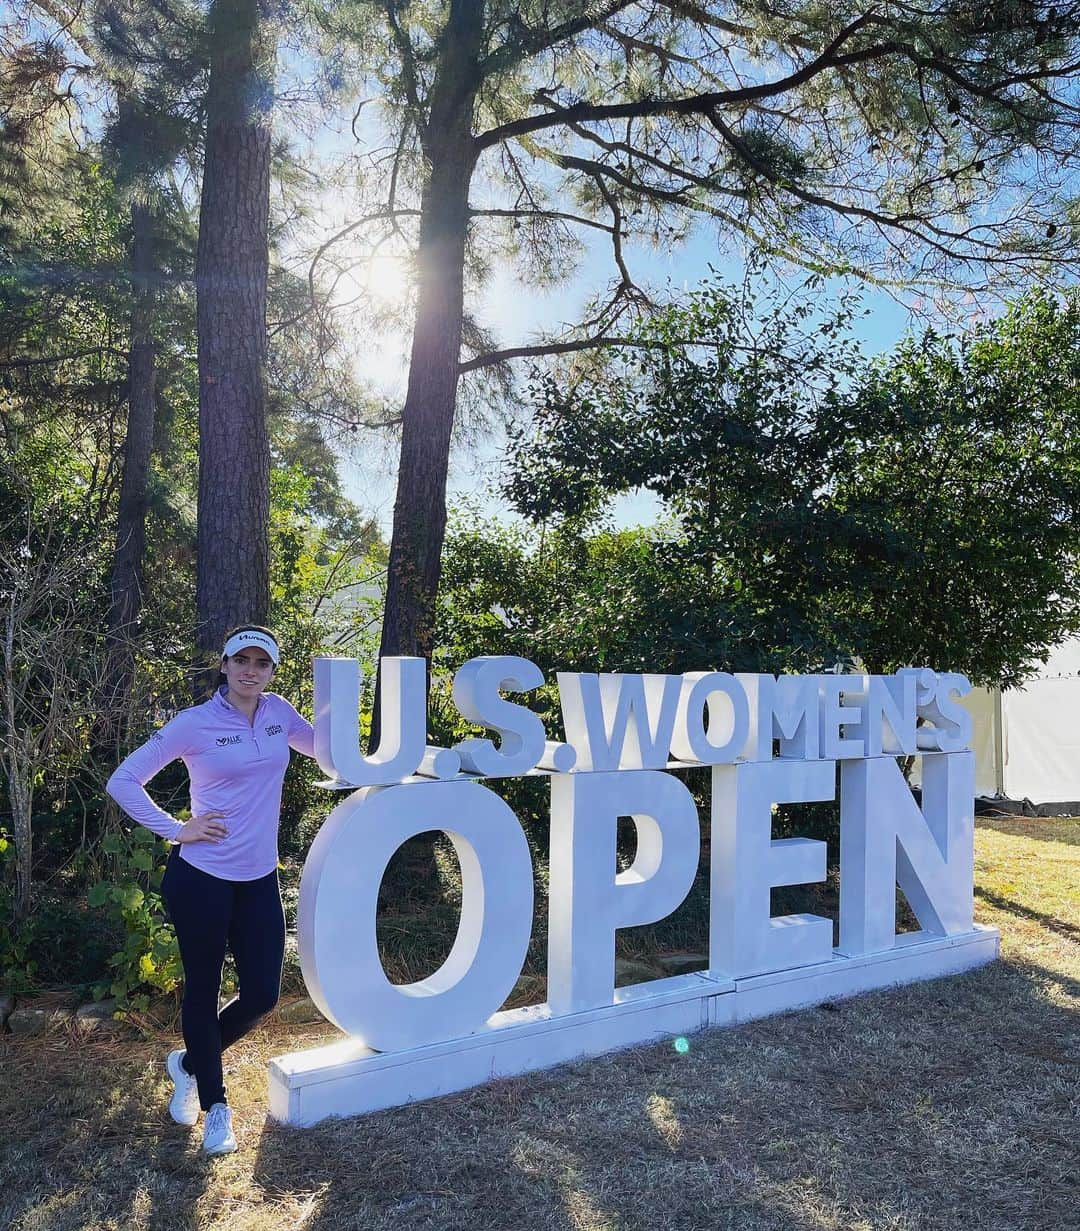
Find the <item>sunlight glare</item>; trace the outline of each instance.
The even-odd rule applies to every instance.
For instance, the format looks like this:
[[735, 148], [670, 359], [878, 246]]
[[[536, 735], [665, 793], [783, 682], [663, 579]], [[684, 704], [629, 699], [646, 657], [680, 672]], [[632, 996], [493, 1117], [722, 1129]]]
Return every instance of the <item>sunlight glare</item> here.
[[360, 290], [376, 302], [374, 306], [389, 308], [402, 308], [408, 301], [411, 288], [411, 272], [407, 261], [401, 256], [390, 254], [376, 254], [367, 261], [355, 279]]

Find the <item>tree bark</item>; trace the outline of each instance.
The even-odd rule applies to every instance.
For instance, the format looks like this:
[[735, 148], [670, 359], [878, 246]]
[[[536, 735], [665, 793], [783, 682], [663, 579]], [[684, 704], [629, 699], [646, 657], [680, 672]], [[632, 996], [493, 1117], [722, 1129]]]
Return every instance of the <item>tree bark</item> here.
[[16, 929], [20, 928], [30, 916], [32, 905], [33, 834], [32, 827], [32, 788], [21, 776], [22, 767], [11, 757], [8, 795], [11, 808], [16, 853], [15, 872], [15, 893], [13, 905], [13, 918]]
[[199, 385], [199, 475], [197, 549], [197, 645], [202, 652], [218, 653], [227, 627], [242, 622], [265, 623], [269, 602], [269, 443], [266, 419], [266, 318], [271, 140], [270, 120], [275, 48], [264, 0], [215, 0], [211, 13], [212, 54], [207, 102], [207, 126], [196, 267]]
[[0, 732], [1, 761], [7, 780], [7, 794], [11, 810], [15, 844], [15, 889], [13, 912], [16, 928], [20, 927], [29, 916], [31, 908], [33, 845], [32, 818], [32, 782], [25, 773], [25, 765], [20, 755], [21, 749], [20, 733], [16, 724], [15, 630], [19, 619], [15, 592], [10, 594], [10, 605], [5, 613], [2, 649], [3, 656], [2, 669], [3, 694], [2, 701], [3, 728]]
[[445, 496], [449, 449], [456, 405], [463, 313], [463, 274], [468, 218], [468, 193], [476, 156], [472, 128], [484, 8], [482, 0], [453, 0], [434, 87], [425, 149], [431, 167], [422, 197], [418, 255], [419, 290], [402, 427], [402, 436], [380, 655], [432, 656], [435, 600], [439, 582], [446, 517]]
[[145, 204], [135, 204], [131, 211], [131, 273], [134, 293], [130, 322], [130, 344], [128, 360], [128, 411], [114, 557], [110, 583], [110, 605], [107, 623], [108, 662], [101, 711], [103, 731], [115, 734], [117, 712], [130, 688], [133, 669], [132, 639], [137, 626], [142, 602], [146, 530], [147, 489], [155, 420], [156, 376], [156, 348], [153, 336], [153, 320], [156, 291], [153, 220]]

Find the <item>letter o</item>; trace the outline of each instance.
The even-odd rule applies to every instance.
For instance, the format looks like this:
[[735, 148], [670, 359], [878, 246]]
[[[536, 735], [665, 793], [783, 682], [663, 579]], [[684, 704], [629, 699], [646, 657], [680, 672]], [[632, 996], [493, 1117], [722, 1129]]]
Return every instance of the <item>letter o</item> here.
[[[746, 744], [750, 721], [749, 705], [745, 690], [735, 676], [722, 672], [696, 672], [684, 674], [679, 710], [671, 742], [671, 754], [682, 759], [708, 765], [733, 762]], [[730, 718], [714, 710], [714, 700], [725, 697], [730, 707]], [[728, 727], [721, 744], [712, 743], [713, 726], [720, 727], [722, 723]]]
[[[303, 975], [314, 1002], [329, 1020], [376, 1051], [394, 1051], [472, 1034], [502, 1005], [519, 976], [528, 948], [533, 923], [533, 870], [527, 842], [516, 815], [500, 797], [474, 781], [447, 781], [364, 788], [351, 795], [330, 814], [311, 847], [301, 881], [298, 915], [298, 945]], [[401, 845], [416, 834], [439, 828], [452, 840], [462, 872], [462, 908], [457, 937], [443, 965], [430, 976], [413, 984], [395, 985], [388, 981], [379, 956], [376, 929], [378, 891], [387, 866]]]

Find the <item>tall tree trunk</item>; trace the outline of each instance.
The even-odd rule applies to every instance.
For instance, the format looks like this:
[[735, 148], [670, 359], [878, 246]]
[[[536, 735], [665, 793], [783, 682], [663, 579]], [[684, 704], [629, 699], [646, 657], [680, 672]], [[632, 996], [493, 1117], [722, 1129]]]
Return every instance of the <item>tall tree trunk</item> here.
[[271, 137], [270, 124], [275, 48], [265, 0], [215, 0], [211, 13], [212, 54], [207, 102], [207, 126], [196, 267], [199, 378], [199, 477], [197, 547], [197, 645], [201, 651], [216, 652], [230, 624], [266, 621], [269, 602], [269, 443], [266, 419], [266, 318]]
[[142, 605], [147, 488], [155, 420], [156, 376], [156, 346], [152, 335], [157, 273], [154, 257], [154, 234], [152, 216], [146, 204], [134, 204], [131, 211], [131, 275], [134, 289], [130, 322], [130, 345], [128, 359], [128, 411], [114, 557], [110, 581], [110, 605], [107, 622], [108, 661], [101, 711], [102, 734], [107, 738], [118, 732], [118, 713], [130, 689], [133, 667], [132, 641]]
[[475, 161], [472, 127], [483, 12], [483, 0], [453, 0], [434, 88], [426, 147], [431, 167], [422, 199], [418, 257], [420, 282], [405, 405], [380, 655], [415, 655], [430, 658], [433, 646], [434, 606], [439, 582], [446, 517], [445, 493], [450, 442], [455, 412], [463, 313], [463, 274], [468, 217], [468, 192]]
[[32, 817], [33, 788], [24, 775], [24, 766], [17, 764], [14, 756], [9, 759], [9, 774], [8, 797], [11, 809], [16, 852], [15, 873], [15, 893], [13, 905], [13, 917], [16, 928], [20, 928], [30, 916], [32, 905], [33, 838]]
[[14, 589], [10, 594], [3, 627], [2, 656], [2, 726], [0, 730], [0, 761], [7, 779], [7, 796], [11, 811], [15, 843], [15, 891], [13, 910], [15, 926], [20, 927], [29, 916], [31, 908], [33, 845], [32, 816], [32, 777], [27, 774], [22, 735], [17, 726], [16, 709], [17, 681], [15, 659], [15, 632], [19, 618], [17, 595]]

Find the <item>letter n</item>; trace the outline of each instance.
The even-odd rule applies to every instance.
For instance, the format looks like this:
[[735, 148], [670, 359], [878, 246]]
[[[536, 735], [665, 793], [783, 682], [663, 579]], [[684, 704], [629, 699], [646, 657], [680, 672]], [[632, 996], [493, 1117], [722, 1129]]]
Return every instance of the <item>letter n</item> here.
[[926, 755], [923, 760], [922, 808], [915, 801], [896, 761], [890, 756], [843, 763], [841, 774], [840, 952], [850, 956], [892, 949], [895, 943], [895, 886], [900, 885], [925, 934], [948, 936], [971, 931], [973, 924], [974, 756], [969, 752]]

